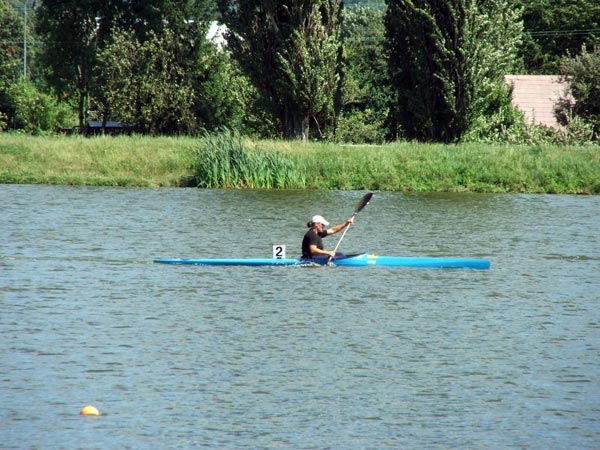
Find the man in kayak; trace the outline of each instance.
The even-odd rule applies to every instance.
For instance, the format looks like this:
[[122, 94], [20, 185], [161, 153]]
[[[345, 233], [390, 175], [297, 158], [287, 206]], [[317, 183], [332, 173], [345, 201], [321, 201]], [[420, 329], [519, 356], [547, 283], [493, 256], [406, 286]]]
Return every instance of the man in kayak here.
[[330, 224], [320, 215], [314, 215], [307, 224], [308, 230], [303, 239], [302, 244], [302, 258], [329, 257], [334, 257], [336, 252], [324, 250], [322, 238], [336, 233], [342, 230], [354, 222], [354, 217], [352, 217], [343, 223], [334, 226], [328, 229], [324, 228]]

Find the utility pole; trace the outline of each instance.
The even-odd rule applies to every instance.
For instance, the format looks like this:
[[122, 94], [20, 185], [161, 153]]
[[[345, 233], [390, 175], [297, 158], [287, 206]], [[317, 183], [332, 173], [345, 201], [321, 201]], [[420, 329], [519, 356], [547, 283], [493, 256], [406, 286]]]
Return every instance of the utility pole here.
[[27, 61], [28, 39], [28, 3], [30, 3], [31, 10], [35, 10], [36, 6], [36, 0], [24, 0], [23, 4], [24, 8], [24, 19], [23, 42], [23, 76], [26, 77], [27, 75]]
[[25, 79], [27, 75], [27, 14], [28, 16], [27, 7], [27, 0], [25, 0], [24, 3], [24, 29], [23, 52], [23, 75]]

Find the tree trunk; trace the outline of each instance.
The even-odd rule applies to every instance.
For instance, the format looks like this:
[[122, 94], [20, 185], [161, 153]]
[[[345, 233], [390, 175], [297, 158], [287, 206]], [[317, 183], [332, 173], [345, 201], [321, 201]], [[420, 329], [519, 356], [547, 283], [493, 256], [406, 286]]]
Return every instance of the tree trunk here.
[[85, 108], [87, 94], [86, 83], [86, 69], [81, 63], [78, 67], [77, 87], [79, 96], [78, 99], [78, 110], [79, 126], [81, 131], [84, 132]]
[[81, 91], [79, 92], [78, 105], [78, 112], [79, 128], [83, 134], [84, 131], [85, 133], [84, 116], [85, 94], [85, 93]]
[[287, 107], [284, 114], [284, 122], [285, 136], [286, 140], [295, 140], [300, 139], [304, 142], [308, 141], [310, 133], [310, 117], [306, 115], [292, 112]]

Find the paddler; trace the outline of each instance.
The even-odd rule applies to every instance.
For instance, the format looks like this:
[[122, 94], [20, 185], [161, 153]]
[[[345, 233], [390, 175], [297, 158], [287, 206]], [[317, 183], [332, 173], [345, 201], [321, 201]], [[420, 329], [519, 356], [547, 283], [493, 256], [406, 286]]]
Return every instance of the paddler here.
[[354, 222], [354, 216], [344, 222], [327, 229], [325, 227], [329, 226], [329, 222], [324, 219], [321, 215], [314, 215], [307, 224], [308, 230], [304, 236], [302, 243], [302, 258], [328, 257], [335, 258], [335, 252], [324, 250], [322, 239], [323, 238], [339, 232]]

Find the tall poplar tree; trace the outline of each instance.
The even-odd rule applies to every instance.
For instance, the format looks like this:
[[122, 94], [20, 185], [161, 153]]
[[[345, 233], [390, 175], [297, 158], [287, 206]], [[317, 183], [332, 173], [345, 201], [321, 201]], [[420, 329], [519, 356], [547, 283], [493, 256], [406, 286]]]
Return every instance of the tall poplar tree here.
[[245, 73], [260, 93], [263, 101], [269, 110], [279, 121], [284, 136], [288, 139], [309, 139], [311, 124], [319, 126], [334, 115], [334, 103], [339, 87], [339, 71], [341, 56], [340, 29], [341, 23], [342, 0], [218, 0], [223, 19], [229, 30], [228, 39], [229, 47]]
[[386, 43], [390, 81], [394, 93], [391, 108], [392, 138], [400, 134], [406, 138], [427, 141], [456, 142], [464, 135], [478, 114], [489, 113], [498, 99], [498, 95], [506, 97], [508, 93], [502, 90], [503, 77], [519, 65], [517, 51], [521, 36], [522, 24], [519, 18], [519, 11], [513, 11], [511, 2], [499, 0], [387, 0], [388, 8], [386, 15]]
[[453, 142], [459, 139], [466, 127], [465, 114], [468, 100], [465, 82], [465, 56], [462, 46], [462, 32], [465, 22], [464, 0], [388, 0], [388, 8], [386, 16], [387, 44], [389, 55], [389, 73], [396, 97], [392, 106], [393, 118], [406, 138], [427, 141]]

